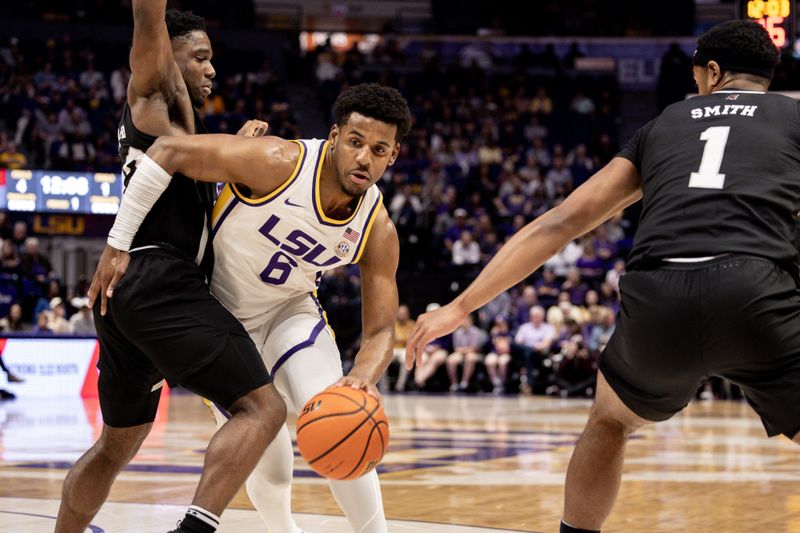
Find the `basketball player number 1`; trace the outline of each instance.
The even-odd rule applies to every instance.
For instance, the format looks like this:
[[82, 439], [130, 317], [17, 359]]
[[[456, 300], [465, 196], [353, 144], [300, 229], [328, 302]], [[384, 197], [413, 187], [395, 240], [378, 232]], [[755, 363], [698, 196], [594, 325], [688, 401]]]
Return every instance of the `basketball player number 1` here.
[[722, 189], [725, 181], [725, 174], [719, 174], [730, 129], [730, 126], [716, 126], [709, 128], [702, 132], [700, 139], [706, 142], [701, 161], [699, 171], [691, 173], [689, 185], [690, 188]]

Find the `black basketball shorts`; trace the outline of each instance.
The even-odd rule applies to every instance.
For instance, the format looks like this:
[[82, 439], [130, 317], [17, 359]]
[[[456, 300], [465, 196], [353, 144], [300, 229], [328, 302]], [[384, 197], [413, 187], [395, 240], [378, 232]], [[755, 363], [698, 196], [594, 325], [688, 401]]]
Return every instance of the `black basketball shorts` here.
[[98, 390], [104, 422], [111, 427], [129, 427], [153, 421], [157, 410], [161, 382], [165, 379], [172, 385], [179, 385], [226, 408], [251, 391], [271, 382], [271, 378], [257, 349], [243, 327], [223, 305], [211, 295], [203, 273], [195, 263], [159, 249], [150, 249], [133, 253], [127, 272], [115, 289], [105, 317], [100, 316], [98, 301], [94, 307], [94, 316], [100, 345]]
[[740, 386], [752, 407], [758, 412], [769, 436], [784, 434], [791, 438], [800, 431], [800, 292], [792, 276], [769, 260], [751, 256], [732, 255], [700, 263], [664, 263], [657, 269], [631, 272], [620, 278], [621, 301], [616, 330], [601, 357], [599, 366], [608, 383], [624, 403], [640, 417], [653, 421], [666, 420], [687, 405], [704, 379], [712, 375], [721, 376]]

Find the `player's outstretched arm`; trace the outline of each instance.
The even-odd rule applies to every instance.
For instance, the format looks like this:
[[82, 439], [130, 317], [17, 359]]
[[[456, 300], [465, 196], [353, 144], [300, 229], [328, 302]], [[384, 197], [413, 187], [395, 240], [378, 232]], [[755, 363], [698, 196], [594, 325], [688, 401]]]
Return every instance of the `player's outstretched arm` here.
[[297, 165], [300, 154], [300, 146], [296, 143], [272, 136], [254, 138], [223, 134], [205, 134], [189, 136], [161, 136], [146, 152], [147, 156], [169, 175], [180, 173], [197, 180], [209, 182], [227, 182], [243, 184], [256, 194], [262, 196], [268, 194], [285, 182], [291, 175]]
[[527, 225], [510, 239], [500, 250], [470, 286], [449, 304], [435, 311], [421, 315], [407, 344], [406, 365], [410, 369], [416, 360], [419, 365], [424, 347], [432, 340], [455, 330], [468, 314], [484, 305], [499, 294], [513, 286], [528, 276], [571, 241], [596, 227], [618, 212], [641, 198], [640, 174], [632, 162], [620, 157], [616, 157], [574, 192], [561, 204]]
[[129, 58], [131, 71], [131, 77], [128, 93], [132, 105], [138, 97], [148, 98], [159, 95], [167, 99], [176, 94], [182, 79], [174, 58], [165, 20], [167, 0], [133, 0], [132, 5], [134, 23], [133, 42]]
[[360, 349], [356, 356], [353, 369], [335, 385], [348, 385], [363, 389], [380, 400], [380, 395], [375, 385], [380, 379], [391, 361], [394, 342], [394, 328], [399, 300], [396, 275], [399, 259], [399, 241], [396, 230], [383, 206], [380, 206], [361, 259], [358, 263], [361, 275], [362, 311], [362, 340]]

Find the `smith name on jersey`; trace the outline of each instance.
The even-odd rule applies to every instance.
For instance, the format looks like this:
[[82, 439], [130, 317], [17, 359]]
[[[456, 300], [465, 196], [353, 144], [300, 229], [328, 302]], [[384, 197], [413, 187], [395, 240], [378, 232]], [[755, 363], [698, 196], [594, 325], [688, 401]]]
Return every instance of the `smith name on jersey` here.
[[375, 184], [361, 197], [353, 214], [345, 220], [332, 219], [323, 212], [320, 199], [319, 182], [328, 142], [321, 140], [298, 140], [301, 152], [292, 175], [276, 190], [263, 198], [249, 199], [233, 184], [226, 185], [220, 195], [212, 215], [212, 232], [215, 260], [212, 290], [216, 297], [242, 321], [263, 315], [278, 303], [303, 294], [313, 293], [317, 289], [323, 271], [359, 261], [363, 252], [382, 199], [380, 192]]

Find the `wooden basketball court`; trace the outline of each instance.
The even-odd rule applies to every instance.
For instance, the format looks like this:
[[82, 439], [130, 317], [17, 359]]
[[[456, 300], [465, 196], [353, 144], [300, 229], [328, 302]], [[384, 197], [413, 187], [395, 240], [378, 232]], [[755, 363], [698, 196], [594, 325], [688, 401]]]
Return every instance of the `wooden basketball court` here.
[[[589, 401], [536, 398], [404, 395], [385, 398], [391, 426], [391, 446], [380, 471], [386, 512], [393, 532], [469, 533], [479, 531], [557, 531], [561, 511], [564, 474], [572, 450], [588, 413]], [[800, 533], [800, 464], [797, 446], [783, 437], [768, 440], [758, 420], [745, 403], [716, 401], [695, 404], [669, 422], [644, 429], [629, 445], [624, 479], [617, 507], [604, 532], [704, 531]], [[0, 531], [19, 533], [52, 531], [63, 479], [69, 467], [94, 440], [101, 425], [97, 401], [64, 398], [48, 400], [25, 399], [0, 404]], [[94, 532], [168, 531], [182, 515], [198, 479], [205, 446], [215, 428], [204, 405], [194, 396], [172, 395], [162, 408], [156, 426], [137, 457], [119, 478], [108, 501], [89, 529]], [[326, 485], [297, 455], [295, 465], [294, 506], [299, 525], [309, 533], [350, 532]], [[265, 528], [242, 490], [223, 516], [221, 532], [264, 532]]]

